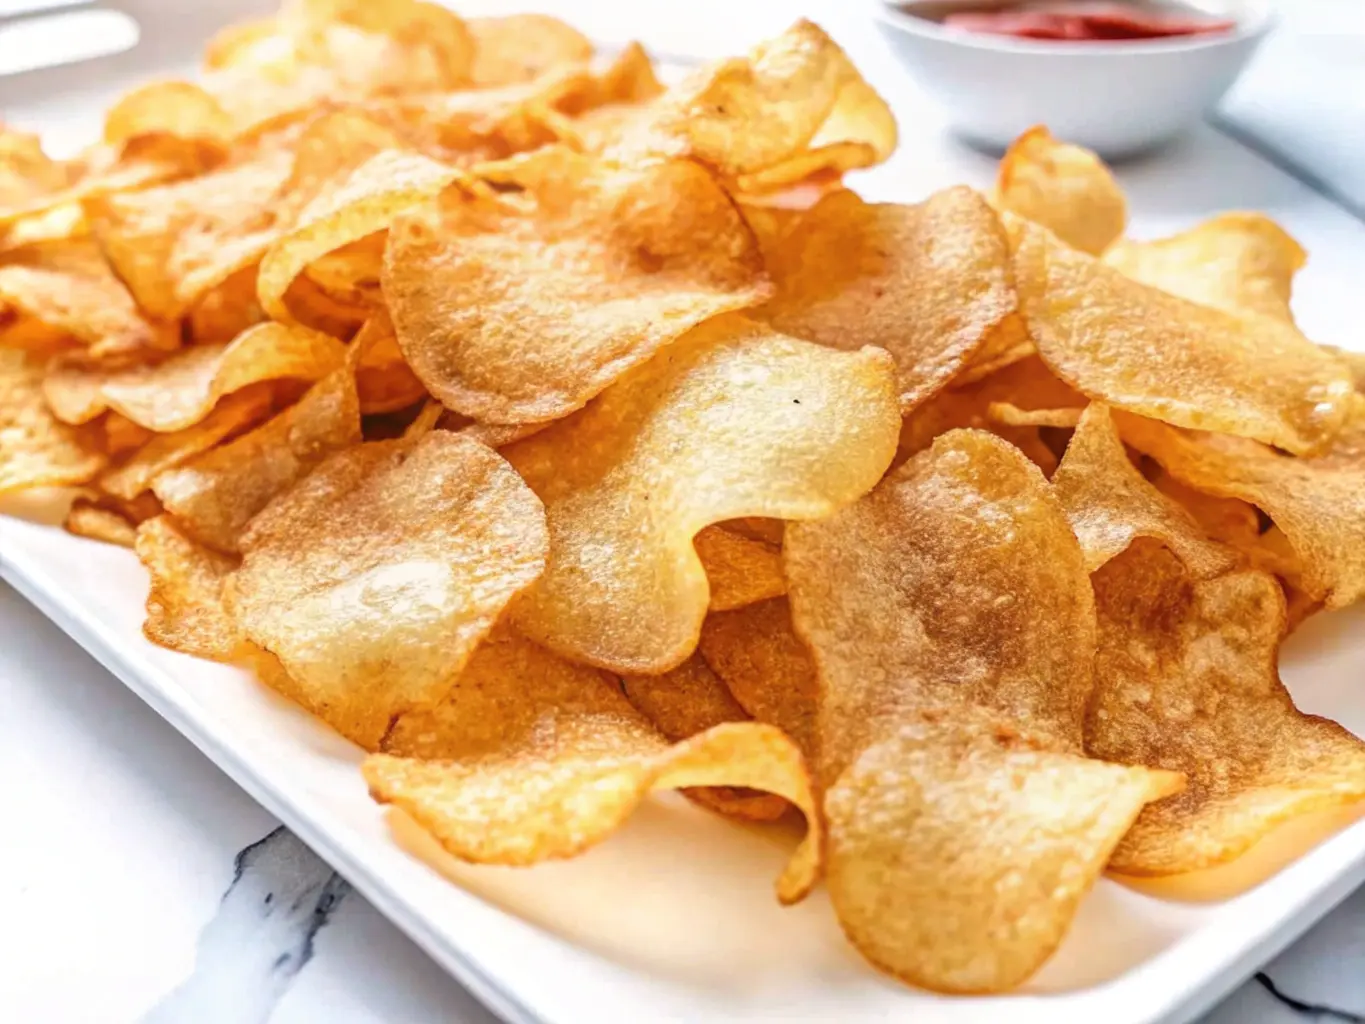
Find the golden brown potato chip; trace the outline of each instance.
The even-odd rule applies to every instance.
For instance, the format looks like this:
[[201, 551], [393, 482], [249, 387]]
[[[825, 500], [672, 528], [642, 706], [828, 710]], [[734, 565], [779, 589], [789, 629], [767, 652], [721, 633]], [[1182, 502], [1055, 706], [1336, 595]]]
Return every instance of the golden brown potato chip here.
[[99, 488], [118, 498], [130, 501], [150, 488], [153, 480], [161, 473], [180, 465], [265, 417], [274, 401], [268, 384], [250, 386], [224, 399], [200, 422], [183, 430], [154, 435], [134, 454], [99, 478]]
[[349, 367], [342, 367], [318, 382], [294, 405], [260, 427], [177, 468], [159, 474], [152, 483], [153, 490], [190, 538], [221, 551], [238, 553], [240, 537], [249, 520], [325, 458], [361, 442], [360, 417], [354, 377]]
[[514, 606], [514, 620], [533, 639], [567, 656], [621, 672], [658, 673], [680, 664], [693, 651], [709, 602], [709, 586], [692, 538], [709, 524], [745, 515], [805, 519], [827, 515], [866, 492], [880, 477], [893, 455], [898, 426], [891, 359], [879, 349], [842, 353], [778, 334], [739, 315], [712, 320], [624, 379], [584, 410], [503, 451], [545, 503], [551, 541], [545, 576]]
[[324, 191], [301, 211], [292, 228], [275, 241], [261, 261], [257, 287], [262, 308], [273, 318], [286, 322], [294, 319], [284, 296], [298, 275], [316, 259], [388, 227], [390, 221], [403, 210], [435, 195], [457, 172], [422, 155], [394, 150], [377, 153], [334, 187]]
[[246, 638], [278, 658], [289, 682], [284, 692], [360, 745], [373, 750], [396, 714], [439, 701], [509, 600], [541, 574], [546, 554], [545, 516], [541, 503], [500, 456], [478, 443], [448, 432], [431, 432], [414, 439], [367, 443], [332, 456], [258, 514], [240, 540], [245, 557], [228, 590], [229, 608]]
[[1264, 315], [1293, 324], [1290, 303], [1293, 277], [1306, 261], [1306, 253], [1290, 235], [1264, 214], [1232, 212], [1220, 214], [1187, 231], [1161, 240], [1145, 242], [1123, 241], [1104, 254], [1104, 261], [1134, 280], [1195, 302], [1236, 314]]
[[11, 219], [19, 212], [28, 209], [44, 197], [60, 190], [68, 184], [67, 169], [44, 153], [39, 136], [18, 131], [0, 123], [0, 225]]
[[791, 737], [813, 763], [816, 756], [816, 721], [818, 686], [814, 665], [803, 642], [794, 633], [788, 601], [781, 597], [730, 611], [710, 613], [703, 626], [698, 649], [707, 664], [725, 684], [736, 701], [753, 719], [778, 727]]
[[1326, 351], [1343, 362], [1349, 369], [1353, 377], [1357, 393], [1365, 394], [1365, 352], [1347, 350], [1332, 346], [1322, 346]]
[[742, 535], [721, 524], [703, 528], [694, 538], [694, 547], [706, 573], [710, 591], [710, 611], [725, 611], [786, 594], [786, 583], [782, 571], [780, 547]]
[[109, 408], [142, 426], [160, 432], [180, 431], [203, 420], [223, 396], [260, 381], [291, 379], [313, 381], [340, 365], [346, 348], [335, 338], [303, 328], [267, 323], [252, 327], [228, 344], [191, 347], [158, 363], [110, 371], [84, 368], [73, 363], [53, 369], [44, 381], [44, 394], [54, 414], [65, 423], [85, 423]]
[[208, 550], [184, 536], [170, 516], [161, 516], [142, 523], [137, 529], [135, 550], [151, 577], [143, 631], [149, 640], [171, 650], [219, 661], [231, 660], [240, 653], [240, 634], [224, 607], [222, 595], [226, 580], [236, 568], [238, 560]]
[[[750, 721], [750, 716], [736, 702], [725, 685], [699, 656], [695, 655], [680, 666], [661, 675], [624, 677], [621, 682], [627, 699], [671, 742], [681, 742], [721, 724]], [[685, 795], [702, 805], [721, 813], [745, 820], [772, 821], [784, 815], [789, 804], [779, 796], [733, 787], [707, 787], [685, 790]]]
[[53, 417], [44, 398], [42, 386], [44, 375], [43, 364], [23, 352], [0, 348], [0, 494], [34, 487], [75, 485], [88, 482], [102, 469], [106, 461], [102, 453], [82, 444], [79, 433]]
[[1107, 407], [1093, 402], [1084, 412], [1051, 483], [1080, 542], [1087, 571], [1092, 573], [1128, 548], [1139, 537], [1153, 538], [1165, 544], [1178, 556], [1195, 578], [1203, 579], [1224, 573], [1234, 567], [1237, 559], [1231, 550], [1208, 539], [1192, 514], [1145, 479], [1130, 460]]
[[571, 26], [556, 18], [541, 14], [517, 14], [508, 16], [475, 18], [466, 23], [474, 42], [474, 57], [469, 76], [476, 87], [484, 87], [514, 84], [532, 79], [557, 65], [587, 61], [592, 57], [594, 47], [590, 40]]
[[1045, 409], [1022, 409], [1008, 402], [990, 402], [987, 407], [987, 415], [993, 421], [1006, 426], [1020, 427], [1025, 426], [1050, 427], [1061, 429], [1075, 429], [1081, 421], [1084, 410], [1075, 408]]
[[1056, 375], [1096, 401], [1176, 425], [1250, 437], [1302, 455], [1324, 447], [1341, 427], [1353, 385], [1344, 365], [1303, 338], [1293, 326], [1265, 317], [1241, 317], [1189, 301], [1132, 280], [1088, 256], [1065, 247], [1043, 230], [1015, 221], [1010, 228], [1022, 232], [1015, 255], [1016, 282], [1029, 331], [1043, 359]]
[[1057, 141], [1044, 126], [1033, 127], [1013, 142], [1000, 163], [994, 199], [998, 207], [1045, 226], [1070, 247], [1093, 255], [1101, 253], [1122, 236], [1127, 220], [1127, 205], [1124, 194], [1107, 166], [1091, 150]]
[[1215, 496], [1240, 499], [1261, 508], [1283, 532], [1302, 565], [1302, 586], [1312, 597], [1324, 600], [1329, 608], [1341, 608], [1365, 596], [1365, 397], [1352, 395], [1352, 415], [1327, 452], [1313, 459], [1284, 455], [1248, 439], [1218, 434], [1184, 432], [1151, 420], [1126, 415], [1117, 419], [1124, 441], [1160, 462], [1170, 474], [1189, 486]]
[[215, 99], [199, 86], [184, 81], [164, 81], [147, 84], [124, 95], [105, 115], [104, 141], [113, 145], [124, 145], [148, 137], [168, 136], [181, 140], [197, 142], [221, 153], [229, 145], [233, 131], [231, 120]]
[[852, 191], [840, 191], [825, 197], [788, 232], [769, 255], [769, 266], [778, 294], [759, 313], [781, 331], [848, 351], [870, 344], [887, 349], [897, 361], [901, 409], [906, 413], [942, 388], [965, 367], [986, 340], [1016, 308], [1007, 239], [996, 215], [978, 193], [961, 185], [938, 193], [919, 205], [866, 204]]
[[454, 856], [471, 862], [522, 865], [578, 855], [615, 832], [651, 790], [704, 786], [741, 786], [773, 793], [795, 804], [806, 816], [809, 831], [776, 883], [778, 896], [786, 904], [803, 898], [820, 875], [821, 833], [807, 770], [796, 747], [776, 729], [752, 723], [723, 724], [673, 746], [631, 705], [605, 673], [563, 660], [504, 630], [481, 645], [445, 700], [432, 710], [402, 716], [384, 742], [386, 754], [367, 758], [363, 770], [373, 798], [405, 810]]
[[896, 125], [888, 106], [860, 76], [841, 48], [819, 27], [803, 19], [780, 35], [756, 45], [745, 57], [722, 60], [697, 70], [648, 105], [615, 117], [579, 142], [629, 163], [651, 156], [688, 157], [706, 165], [744, 194], [779, 189], [825, 170], [844, 171], [884, 161], [896, 145]]
[[106, 413], [101, 422], [104, 434], [103, 445], [105, 453], [112, 457], [119, 458], [148, 443], [156, 434], [117, 413]]
[[1335, 723], [1298, 712], [1277, 674], [1277, 653], [1286, 628], [1284, 596], [1271, 575], [1246, 569], [1201, 582], [1191, 578], [1175, 556], [1152, 541], [1143, 541], [1101, 569], [1094, 577], [1100, 631], [1096, 691], [1087, 720], [1086, 748], [1094, 757], [1185, 772], [1190, 782], [1184, 793], [1146, 808], [1116, 850], [1110, 867], [1129, 874], [1164, 875], [1199, 869], [1233, 859], [1277, 825], [1300, 814], [1365, 798], [1365, 744]]
[[1245, 549], [1257, 540], [1261, 531], [1260, 517], [1254, 505], [1240, 499], [1214, 496], [1190, 487], [1174, 477], [1153, 460], [1148, 459], [1144, 471], [1157, 489], [1176, 501], [1192, 515], [1206, 535], [1215, 540], [1239, 549]]
[[[355, 376], [361, 412], [367, 415], [391, 412], [406, 408], [427, 397], [427, 391], [411, 370], [399, 349], [392, 324], [386, 309], [379, 308], [353, 340], [352, 347], [364, 347]], [[493, 448], [498, 446], [480, 437]]]
[[701, 167], [686, 161], [660, 162], [637, 169], [617, 167], [555, 147], [506, 163], [498, 178], [518, 190], [504, 195], [457, 180], [434, 200], [400, 217], [391, 227], [383, 283], [401, 349], [420, 380], [445, 406], [490, 424], [554, 420], [580, 407], [632, 366], [642, 362], [690, 328], [718, 314], [755, 305], [767, 297], [768, 288], [756, 240], [726, 195]]
[[953, 431], [897, 471], [865, 498], [824, 521], [789, 525], [784, 548], [795, 626], [812, 650], [820, 681], [818, 741], [828, 832], [827, 885], [841, 924], [854, 945], [879, 968], [910, 982], [943, 991], [990, 992], [1009, 988], [1030, 976], [1060, 943], [1081, 899], [1144, 804], [1177, 790], [1180, 776], [1094, 761], [1083, 756], [1082, 725], [1092, 686], [1095, 615], [1084, 559], [1061, 506], [1038, 470], [1010, 445], [982, 431]]
[[137, 525], [117, 510], [107, 507], [92, 499], [77, 497], [73, 501], [62, 524], [63, 528], [71, 534], [123, 547], [133, 548], [136, 536]]
[[8, 317], [26, 317], [39, 321], [63, 336], [79, 341], [95, 357], [160, 348], [174, 348], [179, 340], [170, 332], [160, 329], [142, 317], [124, 285], [114, 276], [95, 247], [85, 240], [30, 245], [13, 249], [0, 256], [0, 323]]

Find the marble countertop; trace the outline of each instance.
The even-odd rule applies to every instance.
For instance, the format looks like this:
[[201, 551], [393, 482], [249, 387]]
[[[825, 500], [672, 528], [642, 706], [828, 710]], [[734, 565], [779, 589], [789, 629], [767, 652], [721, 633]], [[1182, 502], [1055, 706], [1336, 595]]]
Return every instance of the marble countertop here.
[[[0, 981], [0, 1019], [63, 1024], [233, 1024], [491, 1022], [495, 1019], [320, 860], [145, 705], [8, 587], [0, 583], [0, 816], [0, 916], [6, 935]], [[1146, 234], [1183, 226], [1216, 206], [1265, 208], [1284, 220], [1315, 255], [1300, 290], [1305, 331], [1319, 340], [1360, 346], [1357, 317], [1344, 303], [1356, 292], [1365, 245], [1365, 221], [1323, 197], [1322, 191], [1227, 131], [1204, 130], [1195, 142], [1125, 177]], [[1203, 1024], [1277, 1024], [1292, 1021], [1365, 1021], [1365, 890], [1360, 890], [1209, 1014]], [[565, 2], [525, 6], [561, 8], [598, 38], [641, 36], [661, 50], [705, 55], [716, 50], [715, 18], [694, 17], [666, 26], [651, 6]], [[874, 194], [893, 178], [898, 189], [982, 178], [992, 163], [947, 147], [923, 147], [867, 183]], [[731, 30], [753, 37], [816, 5], [755, 0], [725, 5]], [[1254, 111], [1266, 96], [1281, 95], [1262, 69], [1240, 111]], [[1353, 0], [1304, 0], [1303, 9], [1359, 11]], [[826, 5], [825, 21], [851, 23], [846, 5]], [[894, 71], [873, 67], [878, 86], [899, 90]], [[897, 103], [902, 122], [921, 124], [918, 113]], [[839, 36], [856, 50], [858, 29]]]

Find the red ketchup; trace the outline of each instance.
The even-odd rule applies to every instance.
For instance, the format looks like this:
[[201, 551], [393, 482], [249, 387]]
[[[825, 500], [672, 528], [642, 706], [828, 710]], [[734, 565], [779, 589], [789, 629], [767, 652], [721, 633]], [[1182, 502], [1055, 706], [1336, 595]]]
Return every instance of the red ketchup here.
[[1022, 38], [1058, 41], [1123, 41], [1193, 36], [1228, 32], [1236, 26], [1233, 21], [1214, 18], [1197, 12], [1164, 10], [1143, 4], [1116, 2], [1025, 3], [1002, 10], [950, 14], [942, 21], [947, 26], [969, 31]]

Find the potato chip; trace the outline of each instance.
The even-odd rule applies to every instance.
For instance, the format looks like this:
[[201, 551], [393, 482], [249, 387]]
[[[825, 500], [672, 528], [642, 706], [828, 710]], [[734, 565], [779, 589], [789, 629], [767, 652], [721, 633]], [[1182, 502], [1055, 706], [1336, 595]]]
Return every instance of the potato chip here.
[[130, 501], [150, 488], [153, 480], [161, 473], [180, 465], [265, 417], [271, 409], [273, 397], [267, 384], [250, 386], [224, 399], [199, 423], [179, 431], [154, 435], [132, 456], [99, 477], [99, 487], [114, 497]]
[[[381, 307], [366, 323], [351, 345], [366, 347], [356, 371], [356, 386], [361, 412], [367, 415], [390, 412], [409, 407], [427, 396], [427, 391], [408, 365], [399, 348], [387, 310]], [[478, 438], [493, 447], [498, 446], [483, 438]]]
[[73, 501], [62, 524], [65, 530], [74, 535], [122, 547], [133, 548], [138, 526], [118, 511], [89, 498], [77, 497]]
[[249, 328], [263, 321], [265, 317], [256, 296], [256, 266], [252, 265], [236, 272], [204, 294], [189, 312], [187, 323], [190, 343], [201, 345], [219, 344], [230, 341]]
[[44, 398], [43, 389], [44, 370], [42, 363], [19, 351], [0, 348], [0, 494], [36, 487], [73, 485], [89, 482], [103, 467], [106, 460], [100, 452], [82, 445], [78, 432], [53, 417]]
[[721, 525], [704, 527], [694, 538], [694, 547], [705, 571], [710, 589], [709, 610], [725, 611], [786, 594], [786, 583], [782, 572], [780, 548], [764, 542], [744, 536]]
[[651, 790], [704, 786], [741, 786], [773, 793], [798, 806], [806, 816], [809, 831], [777, 882], [777, 894], [784, 904], [801, 900], [819, 878], [822, 835], [806, 768], [796, 747], [776, 729], [752, 723], [723, 724], [671, 747], [600, 671], [567, 662], [511, 633], [502, 632], [481, 645], [445, 700], [431, 711], [402, 716], [383, 744], [387, 754], [369, 757], [362, 768], [373, 798], [406, 811], [455, 857], [477, 863], [524, 865], [578, 855], [616, 831]]
[[827, 169], [839, 172], [872, 165], [888, 157], [896, 143], [896, 123], [884, 101], [870, 88], [837, 44], [819, 27], [803, 19], [780, 35], [756, 45], [745, 57], [719, 61], [697, 70], [653, 102], [623, 116], [582, 142], [627, 163], [651, 156], [688, 157], [708, 166], [742, 193], [777, 190]]
[[1095, 400], [1179, 426], [1238, 434], [1303, 455], [1325, 446], [1345, 421], [1352, 384], [1344, 365], [1303, 338], [1293, 326], [1265, 317], [1245, 318], [1191, 302], [1132, 280], [1084, 254], [1063, 247], [1045, 231], [1015, 222], [1022, 234], [1015, 255], [1016, 281], [1029, 331], [1043, 360], [1057, 376]]
[[215, 151], [209, 159], [226, 151], [234, 131], [231, 120], [216, 100], [199, 86], [183, 81], [152, 82], [126, 94], [106, 113], [103, 136], [106, 143], [121, 146], [149, 137], [169, 136], [176, 139], [195, 142]]
[[95, 247], [85, 240], [70, 242], [52, 242], [15, 248], [0, 256], [0, 323], [8, 317], [27, 317], [41, 322], [63, 336], [79, 341], [95, 357], [155, 349], [175, 348], [178, 338], [148, 322], [139, 312], [126, 288], [112, 273]]
[[284, 297], [290, 285], [309, 264], [320, 257], [387, 228], [391, 220], [403, 210], [435, 195], [457, 172], [417, 153], [382, 151], [355, 169], [343, 182], [321, 194], [302, 210], [291, 229], [274, 242], [261, 261], [257, 289], [262, 308], [275, 319], [288, 322], [294, 319]]
[[1096, 691], [1087, 721], [1086, 748], [1094, 756], [1125, 763], [1156, 766], [1184, 772], [1190, 781], [1184, 793], [1146, 808], [1117, 849], [1110, 867], [1129, 874], [1164, 875], [1199, 869], [1233, 859], [1281, 822], [1308, 812], [1365, 798], [1365, 744], [1335, 723], [1298, 712], [1277, 674], [1277, 653], [1286, 626], [1284, 597], [1274, 578], [1256, 570], [1243, 570], [1201, 582], [1191, 578], [1176, 557], [1152, 541], [1143, 541], [1111, 562], [1094, 576], [1100, 632]]
[[1104, 254], [1104, 261], [1132, 279], [1192, 301], [1236, 314], [1264, 315], [1292, 324], [1290, 301], [1293, 277], [1306, 261], [1306, 253], [1292, 237], [1268, 217], [1259, 213], [1222, 213], [1185, 232], [1153, 242], [1123, 241]]
[[0, 123], [0, 224], [12, 218], [16, 212], [29, 208], [43, 197], [60, 190], [68, 183], [67, 171], [61, 164], [53, 160], [44, 152], [38, 136], [15, 130]]
[[124, 456], [148, 443], [156, 436], [154, 432], [150, 431], [119, 414], [110, 412], [106, 414], [101, 421], [104, 435], [103, 448], [106, 454], [116, 458]]
[[641, 363], [695, 325], [718, 314], [755, 305], [767, 297], [768, 289], [756, 240], [723, 191], [699, 166], [679, 160], [623, 169], [555, 147], [506, 164], [498, 180], [518, 191], [500, 195], [456, 180], [438, 198], [396, 219], [391, 229], [382, 283], [403, 353], [428, 390], [446, 406], [487, 423], [537, 422], [556, 419], [580, 407], [632, 366]]
[[1365, 394], [1365, 352], [1353, 351], [1330, 346], [1322, 346], [1326, 351], [1343, 362], [1351, 372], [1357, 393]]
[[724, 682], [734, 699], [752, 719], [776, 726], [792, 738], [813, 763], [816, 759], [816, 721], [818, 689], [815, 667], [805, 646], [792, 629], [790, 606], [785, 598], [777, 598], [730, 611], [709, 613], [703, 625], [698, 650], [708, 666]]
[[514, 621], [533, 639], [571, 658], [620, 672], [659, 673], [682, 663], [694, 648], [709, 602], [708, 581], [691, 539], [706, 525], [744, 515], [804, 519], [827, 515], [871, 488], [892, 459], [898, 425], [890, 356], [874, 348], [846, 354], [784, 336], [739, 316], [713, 319], [639, 369], [582, 411], [503, 451], [545, 503], [551, 541], [545, 576], [514, 606]]
[[240, 654], [240, 634], [224, 607], [222, 596], [225, 582], [237, 566], [237, 560], [208, 550], [184, 536], [170, 516], [161, 516], [142, 523], [137, 529], [135, 550], [150, 576], [150, 589], [146, 604], [147, 616], [143, 626], [144, 635], [151, 641], [171, 650], [219, 661], [231, 660]]
[[[695, 655], [675, 669], [658, 676], [631, 676], [621, 679], [627, 700], [672, 742], [681, 742], [721, 724], [750, 721], [750, 716], [735, 701], [726, 686], [699, 656]], [[743, 820], [772, 821], [784, 815], [789, 805], [782, 798], [771, 794], [731, 787], [707, 787], [685, 790], [685, 795], [703, 806]]]
[[875, 965], [899, 978], [944, 992], [993, 992], [1014, 986], [1035, 971], [1061, 941], [1081, 899], [1144, 804], [1179, 789], [1179, 775], [1088, 760], [1082, 753], [1082, 724], [1093, 681], [1094, 609], [1084, 559], [1063, 510], [1038, 470], [1010, 445], [981, 431], [953, 431], [894, 473], [867, 497], [824, 521], [789, 525], [784, 548], [795, 627], [812, 649], [820, 680], [818, 740], [828, 834], [827, 886], [846, 935]]
[[223, 396], [260, 381], [291, 379], [309, 381], [318, 379], [341, 363], [345, 348], [336, 338], [301, 328], [266, 322], [251, 328], [226, 345], [194, 346], [155, 364], [110, 371], [66, 365], [51, 371], [44, 382], [44, 393], [54, 414], [66, 423], [86, 423], [109, 407], [141, 426], [160, 432], [181, 430], [200, 422]]
[[998, 207], [1043, 225], [1070, 247], [1096, 256], [1121, 237], [1127, 222], [1127, 205], [1124, 194], [1107, 166], [1091, 150], [1057, 141], [1044, 126], [1033, 127], [1013, 142], [1000, 163], [994, 198]]
[[961, 185], [938, 193], [919, 205], [866, 204], [852, 191], [840, 191], [825, 197], [791, 229], [769, 255], [769, 268], [778, 292], [760, 314], [781, 331], [851, 351], [869, 343], [887, 349], [897, 361], [901, 409], [906, 413], [951, 381], [1016, 307], [1007, 239], [995, 213], [977, 193]]
[[342, 367], [318, 382], [294, 405], [260, 427], [177, 468], [159, 474], [152, 483], [153, 490], [190, 538], [220, 551], [238, 554], [240, 536], [250, 519], [327, 457], [361, 442], [360, 416], [354, 378], [350, 367]]
[[333, 455], [258, 515], [241, 539], [244, 559], [228, 590], [229, 608], [246, 638], [278, 658], [290, 684], [284, 692], [356, 743], [373, 750], [396, 714], [439, 701], [509, 600], [539, 576], [546, 558], [545, 518], [541, 504], [510, 467], [490, 449], [454, 434], [434, 431], [413, 439], [368, 443]]
[[1208, 539], [1193, 516], [1143, 477], [1129, 459], [1107, 406], [1093, 402], [1084, 412], [1051, 483], [1080, 542], [1087, 571], [1092, 573], [1128, 548], [1139, 537], [1153, 538], [1165, 544], [1177, 555], [1196, 579], [1208, 578], [1229, 571], [1237, 561], [1232, 551]]
[[507, 16], [470, 19], [467, 25], [474, 42], [474, 56], [469, 76], [476, 87], [502, 86], [529, 80], [560, 64], [582, 62], [591, 58], [594, 48], [590, 40], [571, 26], [556, 18], [541, 14], [517, 14]]
[[1365, 397], [1353, 394], [1350, 420], [1325, 454], [1315, 458], [1294, 458], [1247, 439], [1218, 434], [1184, 432], [1151, 420], [1130, 416], [1117, 418], [1124, 441], [1157, 460], [1173, 476], [1189, 486], [1215, 496], [1245, 500], [1263, 510], [1283, 532], [1302, 565], [1302, 586], [1312, 597], [1323, 600], [1329, 608], [1341, 608], [1365, 596]]

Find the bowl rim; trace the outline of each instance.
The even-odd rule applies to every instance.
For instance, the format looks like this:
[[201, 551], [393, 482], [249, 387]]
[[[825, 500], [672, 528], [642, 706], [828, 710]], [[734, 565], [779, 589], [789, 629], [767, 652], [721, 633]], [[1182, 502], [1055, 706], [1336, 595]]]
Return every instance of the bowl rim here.
[[1046, 55], [1050, 57], [1078, 57], [1113, 54], [1129, 55], [1203, 51], [1259, 39], [1268, 33], [1279, 19], [1270, 0], [1255, 0], [1239, 5], [1242, 9], [1228, 12], [1226, 17], [1236, 22], [1235, 29], [1225, 33], [1159, 39], [1086, 41], [1039, 40], [992, 34], [948, 27], [927, 18], [917, 16], [905, 10], [905, 6], [914, 6], [917, 0], [876, 0], [875, 17], [881, 26], [968, 49], [1005, 53]]

